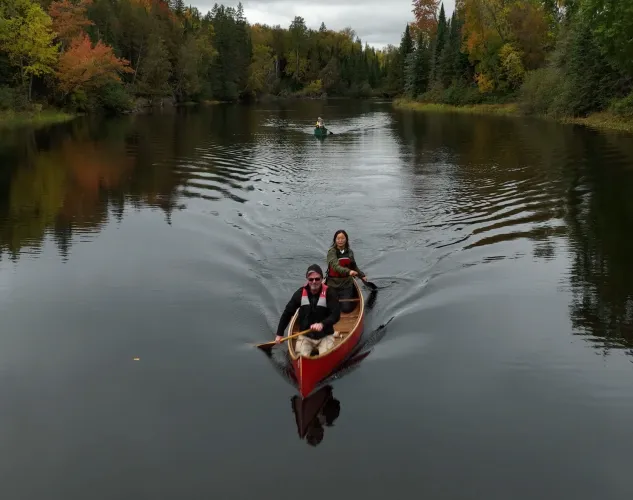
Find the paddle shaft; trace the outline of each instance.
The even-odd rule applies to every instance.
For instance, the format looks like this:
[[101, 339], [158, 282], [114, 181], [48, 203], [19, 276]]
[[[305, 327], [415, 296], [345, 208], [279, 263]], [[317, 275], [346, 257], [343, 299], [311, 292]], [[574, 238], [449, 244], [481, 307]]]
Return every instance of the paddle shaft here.
[[[373, 290], [377, 290], [379, 288], [372, 282], [363, 280], [363, 279], [359, 277], [360, 281], [366, 286]], [[359, 300], [357, 299], [340, 299], [340, 301], [349, 300]], [[357, 279], [358, 275], [356, 275], [352, 277]]]
[[[283, 338], [280, 342], [280, 343], [288, 340], [305, 334], [311, 331], [311, 329], [309, 329], [293, 334]], [[256, 346], [258, 347], [265, 346], [273, 344], [277, 344], [276, 340], [271, 342], [263, 343]]]
[[358, 277], [362, 283], [368, 287], [373, 290], [377, 290], [377, 286], [373, 283], [369, 281], [365, 281], [364, 279], [360, 278], [360, 276], [356, 275], [352, 277], [355, 278], [357, 278]]

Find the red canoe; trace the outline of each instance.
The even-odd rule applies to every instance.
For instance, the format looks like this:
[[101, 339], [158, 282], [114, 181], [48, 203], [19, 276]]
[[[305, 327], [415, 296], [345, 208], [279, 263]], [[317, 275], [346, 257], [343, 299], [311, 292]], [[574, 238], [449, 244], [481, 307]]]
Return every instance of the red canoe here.
[[[301, 395], [305, 398], [314, 390], [316, 386], [336, 369], [349, 355], [358, 343], [362, 334], [364, 325], [365, 306], [364, 299], [358, 283], [354, 280], [357, 301], [355, 302], [356, 306], [350, 313], [341, 313], [340, 320], [334, 325], [334, 330], [340, 334], [332, 348], [324, 354], [306, 357], [297, 355], [294, 349], [296, 338], [288, 341], [288, 349]], [[296, 321], [298, 314], [297, 310], [290, 323], [289, 328], [289, 335], [300, 331]]]

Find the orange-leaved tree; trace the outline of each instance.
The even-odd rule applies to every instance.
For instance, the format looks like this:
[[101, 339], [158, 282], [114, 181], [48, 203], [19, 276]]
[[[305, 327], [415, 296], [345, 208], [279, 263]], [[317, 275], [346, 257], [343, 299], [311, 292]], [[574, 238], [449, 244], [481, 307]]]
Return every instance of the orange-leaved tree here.
[[106, 45], [99, 41], [93, 46], [88, 36], [83, 32], [73, 39], [69, 47], [60, 57], [57, 75], [60, 82], [59, 89], [66, 95], [81, 90], [88, 91], [97, 89], [110, 82], [121, 82], [119, 74], [134, 72], [129, 66], [129, 61], [115, 56], [111, 47]]
[[411, 24], [411, 28], [413, 31], [413, 37], [417, 39], [421, 31], [429, 41], [431, 40], [435, 34], [438, 24], [438, 11], [440, 0], [413, 0], [412, 4], [413, 6], [412, 11], [416, 20]]
[[48, 12], [53, 21], [52, 28], [57, 34], [62, 44], [62, 50], [65, 50], [74, 38], [82, 33], [85, 28], [94, 24], [87, 16], [86, 12], [88, 7], [92, 4], [92, 0], [80, 0], [76, 1], [64, 0], [59, 0], [51, 3], [49, 7]]

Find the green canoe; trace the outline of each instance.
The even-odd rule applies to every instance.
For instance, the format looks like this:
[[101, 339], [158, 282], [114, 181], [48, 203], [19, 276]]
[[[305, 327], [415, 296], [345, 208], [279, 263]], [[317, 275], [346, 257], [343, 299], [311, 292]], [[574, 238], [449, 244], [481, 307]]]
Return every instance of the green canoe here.
[[328, 135], [328, 131], [327, 128], [325, 128], [315, 127], [315, 131], [314, 132], [315, 136], [320, 137], [324, 137]]

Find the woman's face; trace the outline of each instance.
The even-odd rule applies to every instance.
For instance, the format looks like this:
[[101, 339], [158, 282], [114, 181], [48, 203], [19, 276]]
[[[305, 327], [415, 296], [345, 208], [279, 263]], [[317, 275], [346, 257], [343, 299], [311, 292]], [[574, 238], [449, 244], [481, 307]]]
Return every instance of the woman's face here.
[[339, 233], [336, 237], [336, 239], [335, 239], [337, 247], [342, 248], [344, 248], [346, 244], [347, 240], [344, 233]]

